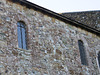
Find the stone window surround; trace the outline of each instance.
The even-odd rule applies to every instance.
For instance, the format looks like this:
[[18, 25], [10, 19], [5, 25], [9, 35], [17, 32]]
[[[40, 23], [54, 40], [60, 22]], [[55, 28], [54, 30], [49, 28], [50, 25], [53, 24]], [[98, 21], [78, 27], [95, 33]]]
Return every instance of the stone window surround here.
[[[27, 49], [28, 51], [28, 44], [29, 40], [28, 42], [29, 38], [28, 36], [29, 36], [28, 30], [29, 30], [28, 24], [29, 26], [28, 19], [24, 18], [24, 16], [20, 16], [20, 18], [18, 14], [16, 17], [18, 17], [13, 19], [15, 19], [14, 22], [16, 24], [16, 28], [17, 28], [17, 21], [18, 23], [20, 21], [25, 23], [26, 29], [26, 36], [27, 38], [26, 39], [27, 43], [26, 41]], [[16, 37], [17, 43], [16, 48], [17, 48], [21, 49], [18, 47], [18, 40], [17, 37], [18, 39], [17, 35], [18, 37], [17, 30], [17, 29], [16, 30]]]
[[[77, 36], [77, 45], [78, 47], [78, 40], [79, 40], [83, 41], [86, 54], [86, 57], [88, 66], [87, 67], [91, 66], [92, 63], [90, 59], [89, 53], [89, 49], [90, 49], [87, 42], [85, 38], [81, 36]], [[80, 65], [85, 66], [87, 65], [82, 65], [82, 64]], [[81, 64], [81, 60], [80, 58], [80, 62]], [[76, 48], [80, 49], [79, 48], [79, 47]], [[80, 50], [78, 50], [78, 51], [79, 51]], [[79, 54], [80, 56], [80, 53]]]

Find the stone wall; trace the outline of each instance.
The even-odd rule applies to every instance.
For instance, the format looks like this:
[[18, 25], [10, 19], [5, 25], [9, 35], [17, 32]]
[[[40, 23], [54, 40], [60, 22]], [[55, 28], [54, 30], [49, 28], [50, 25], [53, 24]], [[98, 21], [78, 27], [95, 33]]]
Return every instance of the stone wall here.
[[[24, 6], [17, 4], [4, 0], [0, 0], [0, 45], [0, 75], [99, 75], [99, 70], [97, 58], [97, 55], [100, 50], [100, 37], [96, 35], [84, 30], [85, 29], [78, 28], [69, 24], [67, 24], [59, 20], [44, 14], [38, 11], [32, 10], [34, 9], [29, 9]], [[17, 22], [19, 21], [23, 21], [26, 25], [27, 29], [27, 44], [28, 50], [25, 50], [18, 48], [17, 31]], [[79, 49], [78, 44], [78, 40], [82, 40], [84, 43], [85, 48], [86, 52], [86, 56], [88, 61], [88, 66], [82, 65], [81, 63]]]

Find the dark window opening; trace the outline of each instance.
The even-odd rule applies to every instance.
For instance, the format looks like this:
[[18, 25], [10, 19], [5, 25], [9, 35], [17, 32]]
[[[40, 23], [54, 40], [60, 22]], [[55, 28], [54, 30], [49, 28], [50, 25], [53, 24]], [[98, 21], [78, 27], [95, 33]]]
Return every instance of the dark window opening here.
[[80, 40], [79, 39], [78, 44], [80, 53], [81, 63], [84, 65], [88, 65], [87, 61], [86, 54], [83, 42]]
[[26, 31], [25, 24], [23, 22], [19, 22], [17, 23], [17, 27], [18, 39], [18, 47], [23, 49], [27, 49], [26, 42]]
[[98, 58], [99, 68], [100, 66], [100, 51], [98, 54]]

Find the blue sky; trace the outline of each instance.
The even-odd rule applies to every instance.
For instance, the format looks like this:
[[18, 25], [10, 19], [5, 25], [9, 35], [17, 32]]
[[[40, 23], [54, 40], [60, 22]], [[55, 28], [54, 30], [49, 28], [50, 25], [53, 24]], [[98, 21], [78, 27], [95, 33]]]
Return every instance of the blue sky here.
[[100, 0], [27, 0], [41, 6], [53, 11], [59, 13], [67, 12], [71, 12], [84, 11], [98, 10], [100, 10]]

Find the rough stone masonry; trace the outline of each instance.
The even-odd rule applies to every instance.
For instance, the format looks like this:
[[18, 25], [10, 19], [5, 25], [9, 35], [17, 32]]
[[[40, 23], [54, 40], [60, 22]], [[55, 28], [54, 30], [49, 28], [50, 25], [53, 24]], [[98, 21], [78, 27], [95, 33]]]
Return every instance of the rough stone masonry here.
[[[98, 58], [98, 54], [100, 50], [100, 36], [97, 35], [91, 32], [89, 32], [81, 28], [62, 21], [56, 18], [50, 16], [37, 10], [27, 8], [27, 7], [18, 3], [14, 3], [8, 0], [0, 0], [0, 75], [98, 75], [100, 74], [99, 67]], [[20, 22], [18, 21], [22, 21], [24, 22], [26, 26], [27, 40], [27, 50], [26, 50], [19, 48], [18, 47], [17, 28], [17, 22]], [[82, 40], [83, 41], [86, 53], [86, 57], [88, 62], [88, 66], [82, 65], [81, 62], [79, 49], [78, 44], [78, 40]]]

